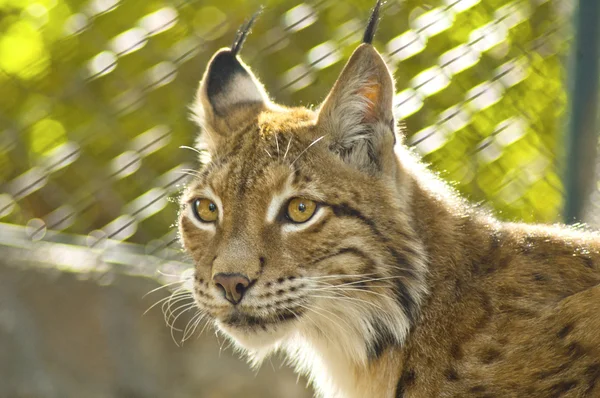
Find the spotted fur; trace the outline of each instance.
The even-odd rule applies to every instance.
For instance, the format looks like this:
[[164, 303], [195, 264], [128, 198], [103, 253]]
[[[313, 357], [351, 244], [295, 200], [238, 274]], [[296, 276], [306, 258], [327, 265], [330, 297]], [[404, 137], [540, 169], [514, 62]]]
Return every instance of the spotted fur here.
[[[257, 364], [274, 351], [284, 351], [298, 371], [308, 376], [318, 397], [596, 397], [600, 395], [600, 243], [598, 234], [564, 227], [503, 223], [469, 205], [428, 171], [397, 137], [392, 114], [393, 80], [383, 60], [370, 43], [364, 43], [355, 51], [327, 99], [316, 111], [303, 108], [288, 108], [273, 104], [256, 78], [232, 50], [221, 50], [212, 60], [201, 83], [193, 110], [202, 130], [200, 146], [209, 150], [211, 158], [184, 194], [179, 225], [182, 242], [196, 263], [194, 294], [198, 306]], [[243, 299], [236, 306], [226, 300], [212, 278], [218, 273], [243, 274], [250, 282]], [[283, 215], [288, 199], [304, 196], [320, 204], [314, 216], [304, 224], [292, 224]], [[219, 206], [218, 221], [208, 226], [195, 218], [190, 206], [196, 198], [208, 198]]]

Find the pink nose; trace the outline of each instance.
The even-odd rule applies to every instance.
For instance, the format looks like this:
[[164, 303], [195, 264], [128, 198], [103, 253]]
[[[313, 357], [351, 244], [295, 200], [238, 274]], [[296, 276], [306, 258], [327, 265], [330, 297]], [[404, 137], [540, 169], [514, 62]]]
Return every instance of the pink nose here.
[[237, 273], [218, 273], [212, 278], [216, 286], [223, 291], [225, 298], [234, 305], [238, 304], [242, 299], [250, 283], [249, 279], [244, 275]]

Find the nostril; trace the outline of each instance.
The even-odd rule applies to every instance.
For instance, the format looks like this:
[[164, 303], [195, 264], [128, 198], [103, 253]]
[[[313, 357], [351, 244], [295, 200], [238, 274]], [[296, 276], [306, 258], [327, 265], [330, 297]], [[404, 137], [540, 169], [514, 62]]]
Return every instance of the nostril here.
[[223, 294], [224, 298], [233, 304], [238, 304], [242, 299], [250, 284], [249, 279], [244, 275], [236, 273], [231, 274], [227, 273], [219, 273], [213, 276], [213, 280], [216, 287]]
[[246, 286], [242, 283], [238, 283], [236, 286], [236, 292], [241, 295], [245, 292], [245, 290]]

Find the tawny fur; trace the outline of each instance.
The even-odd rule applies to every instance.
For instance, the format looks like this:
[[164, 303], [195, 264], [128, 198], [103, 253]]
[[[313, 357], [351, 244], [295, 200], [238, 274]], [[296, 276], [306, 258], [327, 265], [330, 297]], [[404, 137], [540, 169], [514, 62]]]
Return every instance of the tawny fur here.
[[[220, 93], [221, 98], [236, 98], [236, 104], [224, 121], [212, 111], [204, 84], [199, 90], [199, 123], [210, 132], [211, 161], [183, 196], [179, 231], [185, 247], [197, 263], [194, 292], [198, 305], [257, 364], [277, 349], [286, 352], [292, 365], [309, 377], [318, 397], [600, 397], [600, 239], [597, 234], [565, 227], [503, 223], [469, 205], [425, 168], [394, 135], [391, 105], [394, 84], [381, 58], [370, 45], [362, 45], [353, 56], [336, 87], [318, 111], [273, 106], [266, 97], [257, 104], [255, 95], [245, 107], [242, 93]], [[289, 225], [275, 213], [284, 200], [299, 196], [312, 198], [322, 204], [315, 219], [304, 225]], [[253, 284], [237, 306], [225, 301], [211, 278], [220, 271], [246, 274]], [[219, 220], [213, 225], [201, 225], [189, 209], [194, 199], [206, 197], [219, 205]]]

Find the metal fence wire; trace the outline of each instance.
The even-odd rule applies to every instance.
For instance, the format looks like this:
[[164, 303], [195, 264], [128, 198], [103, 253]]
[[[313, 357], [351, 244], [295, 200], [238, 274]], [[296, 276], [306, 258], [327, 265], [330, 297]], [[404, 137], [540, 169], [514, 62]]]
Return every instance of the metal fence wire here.
[[[198, 131], [189, 119], [189, 107], [207, 61], [217, 49], [230, 45], [238, 26], [262, 4], [254, 1], [98, 0], [51, 0], [34, 2], [7, 1], [0, 6], [0, 222], [26, 226], [31, 239], [40, 240], [48, 230], [84, 235], [86, 244], [94, 247], [106, 239], [146, 244], [150, 251], [175, 243], [176, 195], [189, 178], [183, 170], [198, 167], [194, 153], [179, 147], [192, 144]], [[552, 222], [559, 220], [563, 200], [561, 180], [564, 116], [567, 106], [565, 61], [571, 40], [571, 0], [387, 0], [375, 43], [393, 71], [396, 81], [395, 114], [406, 130], [406, 141], [447, 180], [456, 181], [456, 188], [475, 202], [494, 209], [503, 219]], [[266, 86], [275, 101], [288, 105], [309, 105], [321, 102], [360, 40], [373, 0], [325, 0], [308, 2], [269, 0], [241, 55]]]

